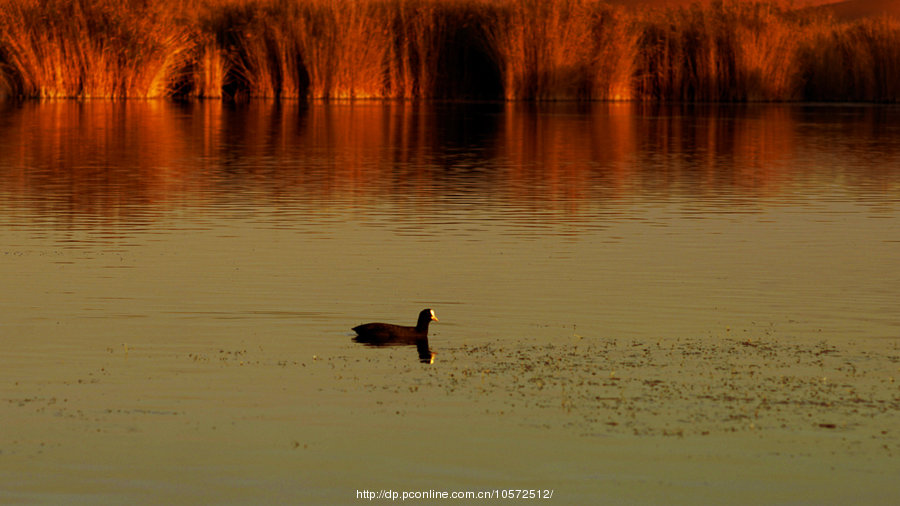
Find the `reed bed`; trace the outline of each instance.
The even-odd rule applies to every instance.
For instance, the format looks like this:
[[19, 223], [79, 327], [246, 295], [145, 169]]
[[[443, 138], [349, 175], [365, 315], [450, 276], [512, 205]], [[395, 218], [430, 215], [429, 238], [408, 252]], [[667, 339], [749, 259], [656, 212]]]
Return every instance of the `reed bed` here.
[[198, 98], [397, 99], [464, 98], [523, 100], [789, 101], [804, 100], [852, 100], [894, 102], [900, 100], [900, 23], [888, 19], [841, 21], [811, 9], [796, 9], [785, 1], [755, 2], [724, 1], [681, 8], [643, 11], [609, 5], [599, 0], [183, 0], [175, 2], [140, 0], [0, 0], [0, 97], [191, 97]]
[[900, 23], [882, 19], [863, 21], [814, 32], [810, 36], [810, 43], [801, 50], [798, 57], [799, 67], [803, 69], [804, 77], [802, 81], [804, 98], [811, 100], [828, 101], [852, 101], [897, 102], [900, 98]]
[[600, 2], [589, 0], [565, 0], [548, 2], [539, 0], [512, 0], [502, 4], [491, 17], [486, 18], [485, 33], [499, 69], [506, 99], [552, 100], [567, 99], [630, 99], [629, 84], [636, 40], [621, 11]]
[[159, 97], [175, 94], [188, 80], [183, 71], [193, 56], [193, 43], [190, 29], [177, 19], [176, 14], [165, 6], [138, 0], [1, 0], [0, 5], [0, 86], [7, 94], [32, 97]]
[[637, 59], [636, 92], [639, 97], [684, 101], [711, 101], [796, 100], [802, 98], [799, 92], [801, 69], [797, 66], [798, 52], [809, 44], [809, 33], [819, 28], [815, 18], [801, 18], [775, 4], [729, 4], [717, 3], [707, 7], [693, 6], [686, 9], [672, 10], [650, 17], [641, 27]]

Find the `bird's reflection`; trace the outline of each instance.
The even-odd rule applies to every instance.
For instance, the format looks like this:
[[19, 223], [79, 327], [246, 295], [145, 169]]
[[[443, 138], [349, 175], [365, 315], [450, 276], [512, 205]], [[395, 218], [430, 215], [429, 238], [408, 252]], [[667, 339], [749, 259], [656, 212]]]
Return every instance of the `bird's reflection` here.
[[354, 336], [353, 341], [367, 346], [376, 347], [414, 346], [415, 346], [421, 363], [433, 364], [436, 353], [431, 350], [429, 346], [429, 342], [427, 338], [417, 340], [414, 342], [410, 342], [402, 340], [392, 341], [372, 341], [368, 340], [363, 336]]

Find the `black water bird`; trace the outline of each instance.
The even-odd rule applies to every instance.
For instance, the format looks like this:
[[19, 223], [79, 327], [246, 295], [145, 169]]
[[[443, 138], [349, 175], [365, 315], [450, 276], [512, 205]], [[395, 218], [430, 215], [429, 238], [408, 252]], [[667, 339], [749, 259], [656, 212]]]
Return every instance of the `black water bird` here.
[[358, 342], [376, 345], [395, 345], [413, 344], [423, 339], [427, 339], [429, 325], [431, 321], [438, 321], [432, 309], [424, 309], [419, 314], [416, 327], [405, 326], [383, 323], [369, 323], [360, 325], [352, 328], [358, 335], [353, 339]]
[[438, 320], [432, 309], [424, 309], [419, 314], [417, 323], [414, 327], [383, 323], [369, 323], [360, 325], [352, 328], [358, 334], [353, 338], [356, 342], [374, 346], [392, 346], [413, 345], [417, 347], [420, 360], [429, 363], [433, 362], [434, 353], [429, 350], [427, 334], [430, 322]]

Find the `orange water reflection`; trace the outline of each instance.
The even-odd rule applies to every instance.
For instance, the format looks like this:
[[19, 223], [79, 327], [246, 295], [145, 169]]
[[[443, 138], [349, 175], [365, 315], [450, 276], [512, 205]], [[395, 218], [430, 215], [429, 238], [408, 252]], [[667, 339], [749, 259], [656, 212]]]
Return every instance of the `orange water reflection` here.
[[779, 105], [727, 106], [669, 106], [638, 104], [470, 104], [360, 103], [341, 105], [259, 102], [236, 106], [215, 101], [180, 104], [159, 101], [93, 102], [58, 101], [4, 106], [0, 123], [0, 189], [7, 197], [7, 208], [23, 208], [59, 216], [126, 219], [190, 202], [233, 200], [347, 209], [386, 204], [424, 211], [470, 205], [517, 210], [524, 219], [580, 222], [615, 201], [647, 198], [683, 201], [713, 209], [793, 196], [838, 183], [850, 194], [891, 193], [898, 188], [900, 157], [900, 111], [883, 107], [826, 107]]

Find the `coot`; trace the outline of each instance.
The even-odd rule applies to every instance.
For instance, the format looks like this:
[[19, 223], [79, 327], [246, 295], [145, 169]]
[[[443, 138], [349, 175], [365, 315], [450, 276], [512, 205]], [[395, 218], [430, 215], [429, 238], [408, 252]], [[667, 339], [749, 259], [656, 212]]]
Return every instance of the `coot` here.
[[358, 342], [375, 345], [406, 344], [416, 344], [423, 341], [427, 343], [428, 328], [431, 321], [438, 321], [432, 309], [424, 309], [419, 314], [416, 327], [412, 327], [383, 323], [369, 323], [357, 326], [352, 329], [358, 334], [354, 339]]

